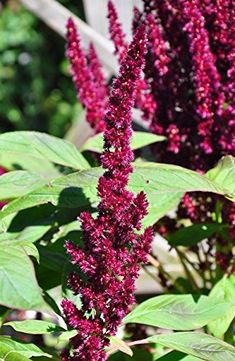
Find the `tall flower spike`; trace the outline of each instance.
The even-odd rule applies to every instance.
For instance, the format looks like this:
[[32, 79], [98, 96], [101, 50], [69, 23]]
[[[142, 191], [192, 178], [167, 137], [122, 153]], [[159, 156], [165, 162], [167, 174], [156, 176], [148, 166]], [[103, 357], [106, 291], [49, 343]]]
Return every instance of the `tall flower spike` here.
[[139, 26], [141, 22], [142, 14], [138, 7], [135, 6], [133, 9], [133, 13], [132, 26], [132, 33], [134, 34], [136, 30]]
[[198, 131], [202, 138], [201, 146], [206, 154], [214, 152], [213, 151], [211, 140], [211, 133], [215, 118], [216, 110], [221, 108], [224, 101], [224, 96], [221, 87], [220, 80], [220, 76], [215, 65], [215, 58], [210, 49], [208, 33], [205, 26], [205, 20], [199, 8], [199, 2], [196, 0], [180, 0], [183, 16], [187, 22], [184, 29], [188, 34], [190, 45], [190, 51], [192, 56], [193, 64], [194, 79], [196, 86], [196, 96], [198, 103], [197, 111], [202, 120], [198, 126]]
[[151, 228], [147, 228], [142, 235], [136, 232], [141, 226], [141, 221], [146, 214], [148, 205], [145, 194], [142, 192], [136, 196], [127, 189], [129, 175], [132, 171], [131, 161], [135, 158], [130, 146], [131, 134], [131, 109], [134, 104], [135, 89], [139, 80], [144, 63], [144, 57], [146, 50], [146, 42], [145, 27], [141, 26], [136, 32], [133, 40], [129, 47], [121, 65], [119, 77], [114, 81], [105, 117], [104, 148], [101, 158], [102, 165], [105, 170], [104, 175], [100, 177], [98, 184], [98, 193], [100, 200], [98, 207], [98, 215], [95, 219], [87, 212], [83, 212], [80, 216], [84, 245], [82, 249], [70, 242], [65, 245], [73, 263], [84, 273], [84, 277], [80, 277], [75, 271], [69, 277], [68, 283], [75, 295], [81, 295], [82, 306], [80, 310], [69, 300], [63, 300], [62, 305], [69, 326], [77, 330], [77, 335], [71, 340], [72, 350], [64, 350], [62, 357], [62, 361], [103, 361], [108, 358], [103, 348], [109, 344], [108, 336], [115, 334], [122, 319], [127, 313], [134, 300], [135, 281], [138, 275], [140, 262], [145, 262], [150, 249], [153, 233]]
[[80, 45], [80, 38], [75, 25], [74, 21], [70, 18], [67, 24], [67, 55], [70, 61], [73, 78], [78, 94], [80, 100], [82, 104], [86, 110], [86, 118], [88, 122], [91, 126], [97, 132], [103, 131], [104, 127], [104, 99], [100, 96], [96, 85], [93, 80], [93, 76], [91, 70], [88, 65], [86, 57]]
[[156, 71], [158, 71], [160, 76], [162, 76], [166, 74], [168, 70], [167, 66], [170, 61], [170, 58], [168, 57], [166, 43], [164, 39], [163, 38], [161, 29], [157, 19], [153, 14], [148, 14], [146, 18], [146, 22], [149, 30], [149, 36], [150, 46], [151, 52], [154, 58], [154, 64]]
[[118, 15], [115, 7], [112, 1], [110, 0], [108, 2], [108, 8], [109, 28], [109, 33], [115, 47], [115, 53], [118, 57], [120, 63], [125, 55], [127, 48], [127, 44], [125, 40], [125, 35], [123, 31], [122, 26], [118, 19]]
[[[112, 1], [109, 0], [108, 5], [109, 30], [111, 39], [115, 46], [115, 54], [117, 54], [119, 62], [120, 63], [125, 55], [127, 48], [127, 44], [125, 41], [125, 36], [122, 29], [121, 25], [118, 19], [118, 15], [115, 7]], [[142, 111], [142, 116], [144, 120], [151, 121], [154, 116], [157, 106], [157, 105], [151, 92], [148, 82], [143, 78], [138, 81], [136, 89], [136, 107]], [[141, 19], [141, 15], [136, 7], [135, 12], [135, 19], [133, 19], [133, 34], [140, 25]], [[139, 22], [137, 25], [137, 20]]]
[[222, 134], [219, 141], [220, 144], [225, 153], [229, 153], [235, 156], [235, 33], [234, 35], [235, 29], [235, 4], [231, 5], [229, 20], [229, 30], [228, 34], [229, 38], [227, 43], [228, 51], [227, 62], [228, 60], [227, 79], [225, 91], [226, 93], [226, 102], [228, 106], [225, 112], [225, 116], [226, 115]]
[[108, 89], [102, 69], [102, 66], [99, 59], [95, 49], [94, 45], [91, 43], [89, 47], [88, 60], [89, 58], [89, 67], [91, 72], [92, 78], [95, 84], [97, 92], [97, 94], [100, 98], [105, 100], [108, 95]]

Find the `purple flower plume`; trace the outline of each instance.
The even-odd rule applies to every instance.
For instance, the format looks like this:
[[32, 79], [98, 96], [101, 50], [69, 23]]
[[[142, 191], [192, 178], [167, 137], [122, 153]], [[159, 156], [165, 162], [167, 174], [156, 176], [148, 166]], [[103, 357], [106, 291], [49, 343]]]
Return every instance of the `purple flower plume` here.
[[86, 110], [86, 118], [88, 122], [95, 131], [97, 133], [104, 130], [104, 115], [107, 91], [105, 88], [104, 81], [99, 61], [93, 46], [91, 44], [89, 55], [90, 64], [88, 64], [87, 58], [80, 45], [80, 37], [77, 31], [74, 21], [70, 18], [67, 24], [67, 57], [69, 58], [71, 66], [71, 70], [79, 99]]
[[[122, 28], [121, 24], [118, 19], [118, 15], [115, 7], [112, 1], [109, 0], [108, 5], [108, 10], [109, 28], [110, 36], [114, 44], [115, 48], [115, 53], [117, 56], [120, 63], [125, 55], [128, 47], [127, 43], [125, 40], [125, 35]], [[155, 116], [155, 113], [157, 106], [148, 83], [143, 77], [142, 79], [139, 79], [136, 88], [136, 97], [135, 95], [136, 104], [135, 102], [136, 107], [140, 109], [142, 113], [143, 119], [149, 121], [151, 125], [152, 118]], [[141, 23], [141, 15], [137, 8], [134, 8], [133, 29], [133, 34]], [[138, 20], [140, 22], [137, 24]]]
[[118, 15], [115, 7], [112, 1], [110, 0], [108, 2], [108, 11], [109, 27], [109, 31], [111, 39], [112, 40], [115, 47], [115, 53], [118, 57], [119, 62], [121, 62], [125, 56], [125, 54], [127, 50], [127, 44], [125, 39], [125, 35], [123, 31], [122, 26], [118, 19]]
[[144, 58], [146, 51], [146, 43], [145, 26], [141, 25], [137, 30], [121, 64], [119, 76], [113, 83], [105, 117], [104, 150], [100, 160], [106, 172], [100, 178], [98, 184], [98, 194], [100, 198], [97, 218], [93, 218], [91, 214], [87, 212], [81, 213], [80, 217], [83, 233], [84, 246], [81, 248], [68, 241], [66, 244], [66, 248], [73, 264], [84, 273], [84, 277], [79, 276], [75, 271], [69, 277], [68, 283], [75, 295], [80, 295], [83, 307], [79, 310], [70, 300], [62, 300], [62, 306], [69, 326], [77, 330], [77, 335], [71, 340], [72, 349], [63, 353], [62, 360], [99, 361], [107, 360], [107, 356], [103, 348], [109, 344], [108, 336], [115, 334], [123, 318], [128, 312], [134, 301], [135, 280], [138, 276], [140, 262], [146, 262], [153, 235], [152, 228], [147, 228], [142, 235], [138, 232], [141, 228], [141, 221], [146, 214], [148, 203], [145, 195], [142, 191], [136, 196], [127, 189], [129, 175], [132, 171], [133, 152], [130, 145], [131, 135], [131, 109], [134, 104], [135, 91], [144, 63]]

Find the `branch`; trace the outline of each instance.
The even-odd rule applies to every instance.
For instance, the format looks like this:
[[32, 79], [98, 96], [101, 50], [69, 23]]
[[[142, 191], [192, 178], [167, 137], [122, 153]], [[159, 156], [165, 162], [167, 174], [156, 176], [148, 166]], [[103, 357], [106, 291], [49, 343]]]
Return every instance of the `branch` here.
[[43, 21], [51, 28], [56, 32], [63, 37], [65, 37], [66, 31], [66, 24], [69, 17], [72, 17], [76, 24], [79, 30], [83, 44], [86, 48], [91, 41], [95, 44], [97, 52], [103, 64], [110, 70], [115, 74], [118, 72], [118, 66], [117, 61], [113, 53], [113, 46], [112, 42], [108, 40], [99, 34], [83, 21], [76, 16], [61, 4], [54, 0], [20, 0], [21, 3], [30, 11]]

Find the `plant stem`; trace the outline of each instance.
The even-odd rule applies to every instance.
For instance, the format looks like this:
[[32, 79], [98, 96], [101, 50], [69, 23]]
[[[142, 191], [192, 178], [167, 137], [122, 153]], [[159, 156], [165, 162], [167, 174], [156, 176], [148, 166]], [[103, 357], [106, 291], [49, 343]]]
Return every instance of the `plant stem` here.
[[[190, 282], [191, 280], [192, 285], [195, 290], [200, 291], [200, 289], [197, 284], [188, 268], [185, 262], [185, 258], [183, 254], [179, 249], [175, 247], [175, 249], [177, 253], [183, 267], [187, 278], [188, 278]], [[190, 264], [191, 266], [191, 263]]]

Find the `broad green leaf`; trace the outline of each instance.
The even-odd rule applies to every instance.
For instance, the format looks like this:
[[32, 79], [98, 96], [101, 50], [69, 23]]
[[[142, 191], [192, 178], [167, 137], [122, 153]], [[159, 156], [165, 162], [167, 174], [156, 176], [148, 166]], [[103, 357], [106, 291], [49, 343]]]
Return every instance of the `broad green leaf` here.
[[30, 334], [50, 334], [54, 332], [58, 332], [65, 331], [63, 328], [51, 322], [44, 321], [40, 320], [26, 320], [22, 321], [14, 321], [8, 322], [3, 325], [7, 326], [11, 326], [15, 331]]
[[33, 157], [32, 156], [28, 154], [17, 153], [11, 152], [13, 153], [7, 153], [7, 157], [2, 155], [4, 154], [0, 152], [0, 166], [8, 170], [15, 171], [20, 170], [24, 170], [29, 171], [48, 178], [55, 178], [61, 175], [61, 174], [53, 163], [44, 159]]
[[21, 241], [19, 241], [18, 245], [21, 245], [25, 251], [27, 255], [34, 257], [39, 264], [40, 262], [40, 257], [37, 247], [32, 243]]
[[[206, 192], [211, 192], [224, 195], [228, 195], [228, 190], [223, 188], [216, 184], [205, 176], [201, 175], [196, 172], [177, 166], [165, 164], [151, 163], [139, 163], [135, 167], [134, 172], [130, 177], [128, 188], [136, 194], [142, 190], [145, 191], [149, 202], [149, 213], [144, 222], [144, 226], [149, 225], [154, 223], [172, 209], [176, 207], [179, 202], [182, 195], [186, 192], [193, 192], [197, 191]], [[98, 201], [96, 188], [99, 176], [103, 173], [101, 168], [94, 168], [67, 175], [59, 178], [53, 181], [41, 188], [9, 203], [0, 213], [0, 220], [12, 213], [41, 204], [50, 203], [56, 206], [67, 208], [76, 208], [83, 207]]]
[[133, 352], [129, 346], [128, 346], [126, 342], [119, 338], [115, 336], [111, 336], [110, 339], [110, 345], [108, 349], [108, 351], [110, 354], [115, 352], [120, 351], [130, 356], [133, 356]]
[[[0, 223], [0, 234], [3, 233], [7, 232], [8, 229], [13, 220], [17, 213], [14, 213], [14, 212], [8, 215], [9, 216], [4, 217], [4, 220], [1, 220]], [[0, 213], [1, 215], [1, 210]]]
[[143, 187], [148, 189], [151, 188], [153, 192], [157, 193], [168, 192], [175, 192], [173, 193], [182, 192], [182, 193], [189, 192], [194, 192], [198, 191], [203, 192], [211, 192], [219, 194], [226, 195], [228, 191], [228, 189], [221, 186], [211, 180], [206, 176], [185, 168], [178, 166], [174, 165], [157, 163], [149, 162], [138, 162], [135, 168], [135, 172], [129, 183], [133, 189], [132, 180], [134, 178], [136, 185], [138, 181]]
[[235, 157], [230, 156], [226, 156], [221, 159], [218, 163], [216, 167], [208, 171], [206, 175], [211, 180], [220, 186], [225, 189], [227, 189], [228, 194], [227, 195], [231, 200], [235, 201]]
[[224, 315], [229, 306], [223, 302], [215, 303], [209, 300], [206, 296], [202, 296], [197, 304], [191, 295], [163, 295], [152, 298], [151, 298], [137, 306], [134, 310], [125, 317], [123, 321], [125, 323], [137, 323], [174, 330], [191, 330], [200, 328], [207, 324], [208, 322], [217, 318], [219, 313]]
[[37, 309], [41, 304], [45, 304], [42, 298], [41, 291], [36, 280], [32, 263], [22, 247], [7, 246], [9, 247], [0, 247], [0, 304], [13, 308], [28, 310]]
[[[131, 149], [136, 150], [143, 147], [157, 142], [164, 141], [165, 137], [157, 135], [151, 133], [136, 131], [137, 132], [133, 132], [133, 135], [131, 143]], [[82, 151], [88, 150], [100, 153], [102, 152], [104, 143], [103, 138], [103, 133], [101, 133], [89, 138], [82, 147]]]
[[211, 333], [218, 338], [222, 338], [225, 333], [228, 329], [231, 323], [235, 317], [235, 276], [233, 275], [228, 278], [225, 277], [222, 279], [214, 286], [209, 295], [209, 298], [218, 300], [218, 302], [226, 302], [230, 305], [226, 313], [223, 317], [219, 317], [220, 315], [218, 313], [218, 318], [208, 324], [208, 328]]
[[35, 225], [37, 224], [30, 226], [26, 227], [20, 232], [18, 233], [17, 238], [19, 240], [25, 240], [28, 242], [34, 242], [42, 238], [48, 231], [51, 227], [50, 225], [44, 224]]
[[[155, 193], [150, 187], [148, 190], [146, 186], [145, 191], [149, 204], [148, 209], [148, 213], [147, 215], [142, 222], [143, 228], [146, 227], [150, 226], [154, 224], [160, 219], [173, 209], [175, 209], [179, 203], [183, 195], [183, 193], [175, 192], [177, 193], [171, 192]], [[137, 191], [138, 188], [134, 187], [136, 186], [131, 187], [131, 185], [129, 186], [130, 190]], [[142, 190], [141, 184], [138, 191]], [[130, 179], [134, 179], [134, 176]]]
[[0, 246], [4, 244], [5, 243], [13, 242], [20, 243], [20, 241], [30, 243], [32, 243], [40, 239], [51, 227], [52, 226], [46, 225], [32, 225], [34, 226], [29, 226], [24, 228], [21, 232], [10, 232], [0, 233]]
[[77, 220], [72, 222], [71, 222], [60, 227], [59, 228], [58, 232], [53, 234], [52, 242], [56, 242], [58, 239], [63, 238], [70, 232], [79, 231], [81, 230], [81, 225], [79, 221]]
[[209, 192], [226, 195], [230, 192], [219, 185], [218, 185], [206, 177], [196, 172], [174, 165], [146, 162], [138, 163], [135, 167], [134, 172], [130, 177], [129, 184], [129, 188], [137, 194], [141, 189], [145, 191], [147, 195], [149, 203], [149, 214], [145, 218], [143, 223], [145, 227], [154, 223], [172, 209], [174, 209], [178, 204], [183, 194], [187, 192], [194, 192], [198, 191], [203, 192]]
[[171, 246], [182, 246], [189, 247], [198, 243], [204, 239], [208, 238], [209, 237], [220, 230], [220, 229], [225, 226], [217, 223], [213, 223], [209, 224], [195, 224], [191, 226], [181, 228], [175, 232], [167, 236], [167, 239]]
[[68, 341], [72, 338], [77, 335], [77, 331], [75, 330], [70, 330], [68, 331], [63, 332], [58, 336], [58, 340], [59, 342], [62, 341]]
[[176, 333], [152, 336], [147, 339], [150, 343], [155, 342], [160, 344], [168, 348], [180, 351], [187, 354], [200, 358], [204, 360], [213, 361], [235, 361], [235, 348], [229, 344], [209, 335], [199, 332], [178, 332]]
[[0, 360], [3, 361], [30, 361], [30, 359], [19, 353], [18, 353], [12, 349], [12, 348], [7, 345], [1, 344], [0, 342]]
[[66, 208], [78, 208], [89, 204], [89, 200], [93, 201], [98, 200], [96, 193], [97, 193], [96, 187], [99, 175], [103, 174], [101, 168], [94, 168], [92, 169], [71, 174], [59, 178], [53, 181], [41, 188], [18, 199], [14, 200], [4, 207], [4, 208], [0, 213], [0, 219], [2, 219], [9, 214], [38, 205], [49, 203], [55, 206]]
[[5, 174], [0, 177], [0, 200], [5, 200], [20, 197], [37, 189], [48, 183], [49, 179], [41, 177], [41, 176], [35, 173], [30, 172], [26, 171], [13, 171]]
[[76, 169], [84, 169], [89, 168], [89, 164], [73, 144], [69, 142], [59, 138], [43, 133], [32, 131], [19, 131], [13, 132], [4, 133], [0, 135], [0, 151], [1, 157], [6, 157], [10, 154], [15, 153], [24, 155], [29, 154], [31, 156], [58, 164]]
[[[50, 355], [42, 351], [40, 348], [33, 344], [29, 343], [24, 343], [20, 341], [9, 338], [11, 337], [4, 336], [0, 336], [0, 359], [2, 358], [3, 360], [8, 361], [25, 361], [34, 356], [34, 357], [41, 356], [51, 357]], [[7, 357], [10, 356], [11, 354], [11, 357]]]

